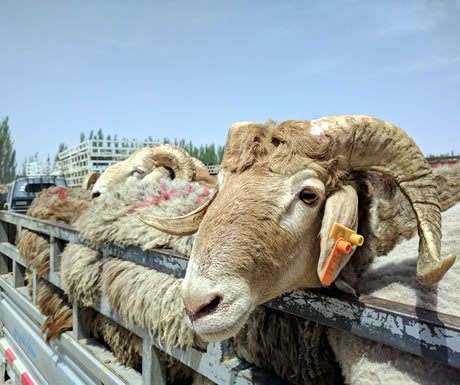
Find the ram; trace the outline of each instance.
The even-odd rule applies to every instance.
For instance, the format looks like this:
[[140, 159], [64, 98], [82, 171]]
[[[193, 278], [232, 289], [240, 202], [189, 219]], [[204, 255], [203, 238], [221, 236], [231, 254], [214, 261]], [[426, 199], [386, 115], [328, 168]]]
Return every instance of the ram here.
[[[108, 299], [111, 306], [127, 324], [141, 326], [158, 336], [169, 346], [193, 346], [203, 349], [207, 345], [196, 337], [183, 321], [185, 315], [179, 294], [181, 281], [170, 276], [121, 259], [108, 257], [103, 264], [101, 253], [85, 246], [69, 243], [62, 256], [61, 275], [64, 290], [70, 301], [85, 306], [95, 305], [103, 294]], [[139, 220], [138, 215], [178, 215], [185, 214], [200, 206], [213, 193], [214, 179], [208, 174], [196, 172], [203, 165], [187, 155], [188, 162], [181, 162], [173, 171], [165, 174], [157, 170], [168, 163], [154, 165], [154, 170], [141, 180], [133, 179], [123, 185], [114, 186], [96, 195], [90, 210], [86, 210], [74, 224], [82, 237], [96, 247], [109, 243], [124, 246], [138, 246], [144, 249], [159, 247], [171, 248], [183, 254], [190, 254], [193, 243], [193, 236], [173, 236], [156, 230]], [[121, 363], [135, 367], [139, 364], [142, 347], [140, 339], [91, 310], [84, 318], [89, 330], [109, 345]], [[163, 357], [168, 364], [168, 380], [177, 383], [193, 378], [194, 385], [207, 381], [193, 373], [190, 369], [165, 355]], [[94, 187], [93, 192], [98, 188], [112, 169], [103, 174]], [[55, 325], [57, 330], [63, 330], [59, 325]]]
[[[152, 199], [156, 192], [163, 210], [176, 200], [176, 209], [169, 212], [177, 215], [182, 210], [189, 211], [204, 200], [210, 192], [207, 183], [213, 183], [214, 179], [209, 174], [201, 162], [189, 156], [184, 150], [172, 145], [166, 145], [151, 149], [141, 149], [127, 160], [109, 168], [94, 184], [95, 177], [87, 178], [86, 187], [93, 185], [93, 201], [102, 202], [115, 187], [134, 203], [130, 210], [144, 210], [148, 213], [155, 203]], [[88, 306], [99, 299], [99, 283], [101, 276], [101, 255], [92, 249], [84, 246], [71, 243], [66, 247], [61, 265], [64, 288], [70, 295], [70, 302], [78, 302]], [[74, 224], [81, 215], [91, 218], [90, 201], [90, 193], [83, 189], [62, 189], [47, 190], [37, 199], [28, 214], [36, 218]], [[93, 334], [107, 342], [121, 362], [137, 368], [140, 362], [141, 340], [109, 320], [89, 310], [84, 310], [84, 321]], [[40, 309], [48, 318], [42, 327], [49, 339], [55, 338], [72, 327], [72, 312], [67, 295], [44, 280], [40, 280], [37, 292], [37, 302]], [[28, 230], [24, 230], [19, 233], [17, 242], [19, 251], [29, 263], [30, 268], [37, 270], [39, 278], [49, 272], [49, 244], [48, 239]], [[156, 240], [145, 245], [149, 247], [171, 247], [183, 252], [191, 249], [191, 240], [186, 237], [177, 237], [157, 232]], [[139, 244], [144, 240], [142, 232], [146, 227], [151, 238], [156, 231], [144, 225], [136, 218], [135, 222], [141, 225], [138, 233], [127, 223], [125, 228], [121, 227], [117, 243]], [[114, 206], [105, 207], [101, 217], [105, 218], [114, 213], [110, 220], [114, 221], [119, 213]], [[90, 222], [86, 231], [97, 233], [94, 226], [98, 224]], [[141, 192], [146, 196], [146, 201], [142, 202], [134, 191]], [[169, 186], [175, 185], [176, 191], [166, 191], [165, 187], [169, 180]], [[178, 376], [191, 373], [184, 368], [178, 371]], [[82, 277], [74, 273], [80, 266], [83, 270]], [[116, 265], [118, 260], [110, 258], [111, 265]], [[88, 288], [88, 292], [77, 292], [82, 287]], [[178, 194], [182, 187], [185, 200]], [[166, 180], [162, 183], [155, 183], [162, 179]], [[109, 197], [111, 203], [117, 200]], [[176, 296], [176, 303], [181, 297]], [[85, 281], [78, 281], [83, 277]]]
[[[415, 227], [419, 235], [419, 255], [413, 272], [419, 282], [413, 291], [433, 291], [428, 286], [437, 284], [455, 262], [455, 257], [440, 258], [441, 218], [437, 187], [430, 168], [416, 144], [400, 129], [389, 123], [366, 116], [341, 116], [309, 121], [291, 121], [264, 124], [246, 123], [235, 124], [230, 130], [216, 196], [190, 215], [172, 218], [144, 217], [144, 221], [161, 230], [175, 234], [197, 233], [182, 290], [182, 296], [191, 327], [201, 337], [208, 340], [218, 340], [237, 335], [258, 305], [287, 291], [299, 288], [314, 288], [323, 286], [328, 258], [335, 243], [329, 236], [333, 225], [337, 222], [363, 234], [366, 241], [361, 249], [354, 247], [343, 255], [331, 277], [338, 285], [349, 289], [359, 281], [359, 275], [376, 255], [388, 253], [402, 237], [410, 238]], [[392, 356], [373, 357], [389, 364], [384, 371], [410, 376], [392, 357], [404, 361], [405, 355], [390, 348]], [[349, 383], [360, 383], [343, 361], [343, 354], [334, 351]], [[459, 371], [434, 365], [436, 376], [445, 375], [451, 380]], [[376, 194], [393, 195], [393, 207], [382, 207]], [[454, 292], [442, 291], [447, 300], [458, 304], [459, 300]], [[416, 365], [421, 372], [431, 370], [425, 365]], [[258, 339], [274, 341], [274, 337], [268, 334]], [[419, 307], [430, 306], [422, 301], [417, 303]], [[398, 192], [388, 193], [396, 184]], [[458, 275], [458, 269], [454, 269], [451, 274]]]

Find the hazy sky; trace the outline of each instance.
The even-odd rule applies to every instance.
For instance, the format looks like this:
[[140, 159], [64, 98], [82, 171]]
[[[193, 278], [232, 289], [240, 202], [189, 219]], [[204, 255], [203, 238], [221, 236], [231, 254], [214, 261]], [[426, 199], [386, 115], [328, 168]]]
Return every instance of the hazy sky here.
[[119, 1], [113, 0], [43, 1], [0, 0], [0, 118], [8, 114], [20, 165], [24, 158], [36, 152], [44, 159], [49, 152], [53, 157], [59, 143], [77, 144], [80, 132], [101, 129], [106, 133], [133, 138], [164, 137], [192, 139], [196, 143], [224, 143], [228, 126], [235, 120], [309, 119], [338, 114], [368, 114], [392, 121], [412, 135], [426, 154], [460, 150], [460, 1], [384, 0], [288, 1]]

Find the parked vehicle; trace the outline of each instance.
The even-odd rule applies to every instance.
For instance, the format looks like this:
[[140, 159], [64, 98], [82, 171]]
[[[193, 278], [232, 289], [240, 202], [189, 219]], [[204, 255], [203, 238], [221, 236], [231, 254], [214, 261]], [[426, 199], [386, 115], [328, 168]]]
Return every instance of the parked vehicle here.
[[31, 177], [21, 177], [10, 183], [6, 200], [3, 206], [6, 210], [24, 213], [28, 210], [33, 200], [39, 192], [49, 187], [62, 186], [66, 186], [66, 182], [64, 178], [55, 176], [35, 176]]

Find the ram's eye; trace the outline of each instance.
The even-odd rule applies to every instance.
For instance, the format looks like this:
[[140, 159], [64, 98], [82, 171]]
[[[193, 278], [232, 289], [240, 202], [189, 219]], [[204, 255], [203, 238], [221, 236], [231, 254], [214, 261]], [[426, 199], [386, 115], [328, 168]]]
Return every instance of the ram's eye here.
[[138, 177], [142, 177], [144, 176], [146, 172], [144, 170], [140, 169], [136, 169], [133, 171], [133, 175]]
[[309, 204], [311, 204], [310, 205], [317, 201], [319, 197], [317, 194], [309, 189], [304, 189], [300, 192], [299, 197], [304, 203]]

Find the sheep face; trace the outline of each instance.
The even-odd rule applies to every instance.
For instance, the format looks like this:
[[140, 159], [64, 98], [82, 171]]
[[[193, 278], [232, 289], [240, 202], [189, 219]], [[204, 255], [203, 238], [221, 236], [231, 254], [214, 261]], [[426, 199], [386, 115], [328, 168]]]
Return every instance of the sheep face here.
[[153, 161], [151, 157], [151, 148], [141, 148], [127, 159], [113, 165], [106, 169], [93, 186], [92, 193], [92, 197], [95, 198], [105, 193], [114, 187], [129, 183], [135, 180], [143, 179], [153, 167]]
[[228, 175], [220, 180], [219, 193], [207, 213], [199, 229], [182, 289], [183, 300], [193, 328], [201, 336], [208, 339], [223, 339], [235, 334], [244, 323], [255, 306], [286, 291], [301, 287], [321, 287], [317, 272], [320, 246], [318, 237], [321, 227], [321, 210], [324, 204], [326, 191], [325, 185], [313, 170], [303, 169], [291, 175], [281, 175], [259, 169], [236, 175]]
[[[102, 174], [94, 185], [93, 190], [92, 197], [96, 198], [115, 187], [124, 185], [128, 185], [137, 180], [142, 180], [146, 186], [155, 182], [162, 177], [169, 177], [172, 179], [182, 179], [190, 181], [197, 180], [197, 168], [194, 163], [194, 159], [183, 149], [175, 145], [165, 144], [156, 147], [148, 148], [141, 148], [135, 152], [127, 159], [111, 166]], [[213, 180], [210, 176], [206, 169], [202, 166], [203, 170], [198, 173], [202, 180]]]

